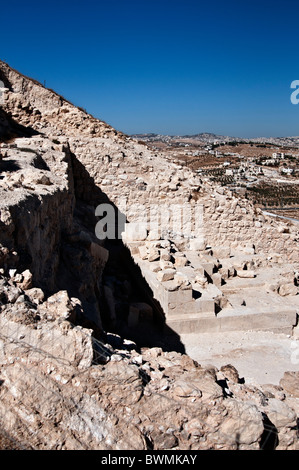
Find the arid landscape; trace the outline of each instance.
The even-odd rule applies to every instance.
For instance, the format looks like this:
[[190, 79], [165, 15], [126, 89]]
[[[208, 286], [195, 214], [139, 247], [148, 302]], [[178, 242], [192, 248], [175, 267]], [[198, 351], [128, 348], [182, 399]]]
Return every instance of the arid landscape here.
[[3, 101], [0, 111], [0, 397], [1, 448], [17, 450], [138, 450], [149, 451], [246, 450], [299, 450], [298, 428], [299, 406], [299, 338], [298, 325], [299, 303], [299, 137], [244, 140], [210, 134], [176, 137], [148, 134], [129, 136], [87, 113], [45, 86], [0, 61]]

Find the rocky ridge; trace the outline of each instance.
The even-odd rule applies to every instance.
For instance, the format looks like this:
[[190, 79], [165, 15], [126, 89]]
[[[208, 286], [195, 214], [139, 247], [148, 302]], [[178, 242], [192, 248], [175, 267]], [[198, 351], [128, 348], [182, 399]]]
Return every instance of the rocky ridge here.
[[279, 386], [246, 384], [233, 366], [229, 364], [219, 370], [211, 365], [203, 367], [186, 355], [175, 352], [163, 352], [161, 348], [138, 349], [135, 343], [109, 333], [99, 341], [94, 339], [92, 330], [73, 325], [79, 301], [68, 297], [66, 291], [61, 291], [44, 301], [38, 290], [31, 287], [24, 272], [23, 278], [7, 279], [1, 277], [1, 314], [0, 357], [1, 363], [0, 412], [3, 435], [5, 429], [13, 448], [51, 449], [72, 449], [161, 450], [170, 449], [193, 450], [216, 449], [298, 449], [297, 426], [299, 373], [286, 372]]

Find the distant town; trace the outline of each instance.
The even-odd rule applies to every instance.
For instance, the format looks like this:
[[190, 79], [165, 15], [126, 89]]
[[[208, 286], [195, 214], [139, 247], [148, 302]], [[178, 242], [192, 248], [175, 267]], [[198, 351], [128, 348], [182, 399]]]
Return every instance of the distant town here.
[[139, 134], [131, 136], [139, 141], [145, 143], [158, 152], [164, 152], [165, 158], [177, 159], [180, 165], [190, 167], [203, 177], [207, 178], [229, 188], [234, 192], [250, 200], [259, 207], [284, 217], [299, 218], [299, 137], [263, 138], [245, 139], [223, 136], [207, 133], [203, 133], [190, 136], [173, 136], [153, 134]]

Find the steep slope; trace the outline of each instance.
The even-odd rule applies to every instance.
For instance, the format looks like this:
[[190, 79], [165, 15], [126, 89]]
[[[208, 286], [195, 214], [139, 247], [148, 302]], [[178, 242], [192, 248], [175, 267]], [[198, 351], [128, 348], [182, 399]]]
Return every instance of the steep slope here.
[[[108, 199], [118, 204], [126, 203], [126, 214], [128, 221], [137, 221], [144, 218], [145, 211], [148, 219], [152, 205], [160, 205], [203, 206], [203, 226], [200, 231], [209, 246], [227, 244], [237, 248], [243, 245], [254, 244], [257, 250], [265, 253], [278, 252], [294, 260], [299, 260], [297, 241], [298, 230], [292, 227], [288, 229], [289, 236], [282, 236], [283, 229], [270, 218], [264, 216], [245, 200], [236, 198], [228, 191], [204, 181], [191, 171], [163, 158], [146, 147], [129, 138], [74, 106], [52, 91], [18, 73], [0, 61], [0, 78], [7, 86], [3, 108], [9, 117], [29, 131], [42, 133], [62, 143], [67, 141], [74, 156], [77, 172], [79, 197], [96, 206], [102, 199], [103, 195], [97, 196], [88, 188], [91, 181], [104, 192]], [[160, 230], [168, 231], [172, 225], [172, 214], [169, 221], [160, 220]], [[140, 206], [138, 210], [137, 201]], [[183, 233], [185, 228], [181, 227]]]

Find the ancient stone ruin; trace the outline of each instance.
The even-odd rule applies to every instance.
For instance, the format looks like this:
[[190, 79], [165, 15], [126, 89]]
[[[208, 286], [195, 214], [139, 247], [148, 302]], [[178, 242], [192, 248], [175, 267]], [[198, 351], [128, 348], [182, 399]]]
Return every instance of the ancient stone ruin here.
[[[298, 223], [278, 222], [233, 193], [139, 143], [73, 105], [57, 94], [0, 62], [0, 79], [4, 85], [4, 103], [0, 110], [0, 413], [2, 448], [29, 449], [165, 450], [240, 449], [298, 449], [299, 371], [287, 370], [278, 385], [249, 385], [231, 363], [222, 367], [202, 366], [186, 354], [179, 335], [251, 330], [283, 333], [298, 339], [299, 287], [299, 238]], [[101, 231], [107, 213], [106, 238]]]

